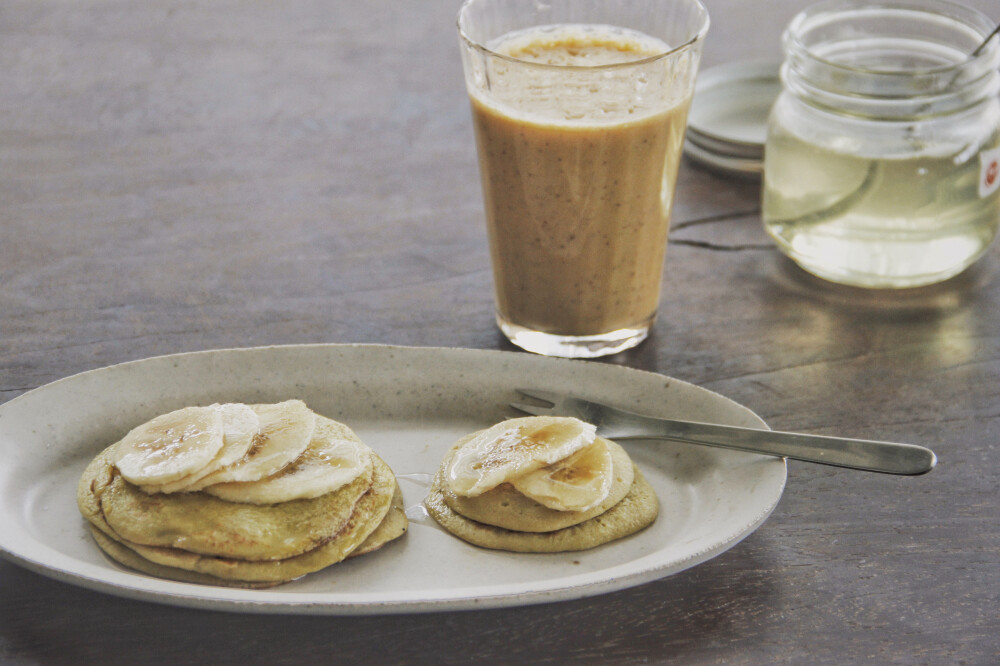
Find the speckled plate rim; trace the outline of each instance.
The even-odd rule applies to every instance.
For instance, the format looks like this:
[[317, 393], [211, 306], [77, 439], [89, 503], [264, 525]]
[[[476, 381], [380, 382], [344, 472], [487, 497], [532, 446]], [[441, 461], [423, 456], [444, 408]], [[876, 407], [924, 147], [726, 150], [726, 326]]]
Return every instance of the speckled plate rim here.
[[[490, 552], [461, 542], [418, 515], [425, 488], [413, 480], [429, 475], [457, 435], [515, 414], [507, 406], [519, 386], [571, 391], [646, 413], [767, 429], [752, 411], [716, 393], [663, 375], [604, 363], [542, 357], [518, 352], [360, 344], [319, 344], [213, 350], [147, 358], [80, 373], [27, 392], [0, 407], [0, 522], [0, 556], [51, 578], [113, 595], [184, 607], [241, 612], [346, 615], [401, 613], [507, 607], [587, 597], [646, 583], [684, 570], [728, 550], [759, 527], [777, 506], [786, 482], [785, 460], [732, 451], [673, 444], [629, 443], [628, 449], [661, 498], [661, 516], [651, 527], [632, 537], [581, 553], [542, 555]], [[132, 572], [104, 558], [90, 539], [75, 506], [75, 481], [93, 455], [143, 419], [183, 405], [229, 400], [264, 401], [298, 396], [319, 412], [348, 423], [387, 460], [399, 476], [412, 522], [409, 534], [379, 551], [270, 590], [239, 590], [166, 581]]]

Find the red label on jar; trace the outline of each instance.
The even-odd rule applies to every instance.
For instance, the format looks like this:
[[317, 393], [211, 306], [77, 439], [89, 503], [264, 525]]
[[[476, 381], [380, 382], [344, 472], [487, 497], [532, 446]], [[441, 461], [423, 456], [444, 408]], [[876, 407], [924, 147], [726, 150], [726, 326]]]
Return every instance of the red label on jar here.
[[981, 152], [980, 155], [981, 166], [979, 188], [979, 196], [982, 198], [990, 195], [997, 191], [1000, 186], [1000, 148]]

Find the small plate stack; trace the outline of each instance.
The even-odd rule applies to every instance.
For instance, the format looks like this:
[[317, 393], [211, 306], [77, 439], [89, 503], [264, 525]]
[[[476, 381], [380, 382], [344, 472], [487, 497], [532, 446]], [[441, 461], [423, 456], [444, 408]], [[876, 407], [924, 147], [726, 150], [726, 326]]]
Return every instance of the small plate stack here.
[[728, 64], [711, 68], [700, 74], [689, 115], [684, 151], [693, 159], [709, 167], [731, 173], [754, 175], [762, 173], [768, 118], [771, 108], [781, 89], [779, 74], [780, 64], [773, 62], [754, 61]]

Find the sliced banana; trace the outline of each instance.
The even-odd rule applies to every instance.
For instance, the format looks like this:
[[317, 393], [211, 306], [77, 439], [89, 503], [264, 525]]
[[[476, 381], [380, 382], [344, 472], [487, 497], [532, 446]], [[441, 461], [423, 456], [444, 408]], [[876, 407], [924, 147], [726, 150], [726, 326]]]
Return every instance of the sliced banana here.
[[253, 444], [259, 432], [260, 420], [256, 412], [247, 405], [240, 403], [227, 403], [211, 406], [219, 411], [222, 417], [223, 445], [214, 459], [200, 470], [175, 481], [159, 485], [145, 484], [140, 486], [146, 493], [171, 493], [187, 490], [195, 483], [210, 474], [237, 461], [245, 456]]
[[560, 511], [588, 511], [598, 505], [608, 496], [613, 480], [613, 461], [611, 453], [604, 440], [598, 438], [594, 443], [561, 460], [512, 480], [513, 487], [522, 494], [549, 508]]
[[169, 483], [198, 472], [212, 461], [223, 446], [224, 438], [221, 412], [213, 406], [205, 407], [186, 407], [157, 417], [133, 429], [116, 446], [113, 461], [124, 479], [138, 485], [153, 485]]
[[361, 442], [340, 437], [342, 426], [324, 417], [318, 417], [314, 434], [308, 447], [296, 460], [273, 475], [257, 481], [220, 483], [206, 487], [204, 491], [221, 499], [239, 503], [260, 504], [271, 504], [315, 497], [335, 491], [355, 480], [359, 475], [371, 473], [372, 463], [370, 449]]
[[190, 485], [187, 490], [201, 490], [213, 484], [237, 481], [256, 481], [276, 473], [299, 457], [309, 444], [315, 429], [316, 415], [300, 400], [290, 400], [281, 403], [249, 406], [259, 417], [259, 432], [249, 451], [239, 460], [208, 475]]
[[447, 481], [455, 494], [471, 497], [479, 495], [503, 483], [566, 458], [595, 441], [595, 426], [569, 417], [536, 417], [509, 419], [481, 432], [460, 448], [453, 457], [447, 471]]

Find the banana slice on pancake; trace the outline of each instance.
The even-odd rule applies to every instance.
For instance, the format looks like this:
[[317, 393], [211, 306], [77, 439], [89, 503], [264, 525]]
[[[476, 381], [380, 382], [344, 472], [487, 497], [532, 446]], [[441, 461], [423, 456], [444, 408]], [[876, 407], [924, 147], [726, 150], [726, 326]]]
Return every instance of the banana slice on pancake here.
[[138, 485], [153, 485], [170, 483], [196, 473], [210, 463], [224, 446], [224, 432], [221, 412], [213, 407], [186, 407], [157, 417], [133, 429], [117, 444], [114, 454], [114, 463], [125, 479]]
[[289, 400], [281, 403], [250, 406], [259, 418], [259, 432], [248, 452], [239, 460], [212, 473], [191, 484], [187, 489], [192, 491], [201, 490], [218, 483], [256, 481], [274, 474], [297, 459], [309, 445], [316, 425], [316, 414], [300, 400]]
[[299, 499], [312, 498], [335, 491], [351, 482], [360, 475], [370, 473], [372, 465], [370, 449], [359, 441], [344, 437], [344, 426], [325, 417], [317, 417], [316, 428], [309, 446], [298, 458], [275, 474], [257, 481], [220, 483], [205, 487], [204, 492], [228, 501], [249, 504], [274, 504]]
[[231, 464], [244, 457], [250, 449], [259, 431], [259, 418], [254, 410], [242, 403], [228, 403], [212, 406], [222, 414], [223, 445], [216, 457], [208, 464], [200, 470], [176, 481], [163, 484], [140, 484], [141, 489], [148, 493], [171, 493], [187, 490], [196, 482], [213, 472]]
[[[470, 497], [479, 495], [507, 482], [559, 461], [594, 443], [596, 436], [596, 427], [574, 418], [562, 417], [523, 417], [504, 421], [479, 433], [459, 449], [452, 459], [447, 471], [448, 484], [456, 494]], [[545, 486], [545, 479], [539, 479], [538, 484]]]
[[510, 482], [517, 491], [549, 508], [560, 511], [588, 511], [601, 503], [607, 496], [611, 488], [613, 476], [613, 459], [605, 441], [599, 440], [562, 460], [514, 479]]

